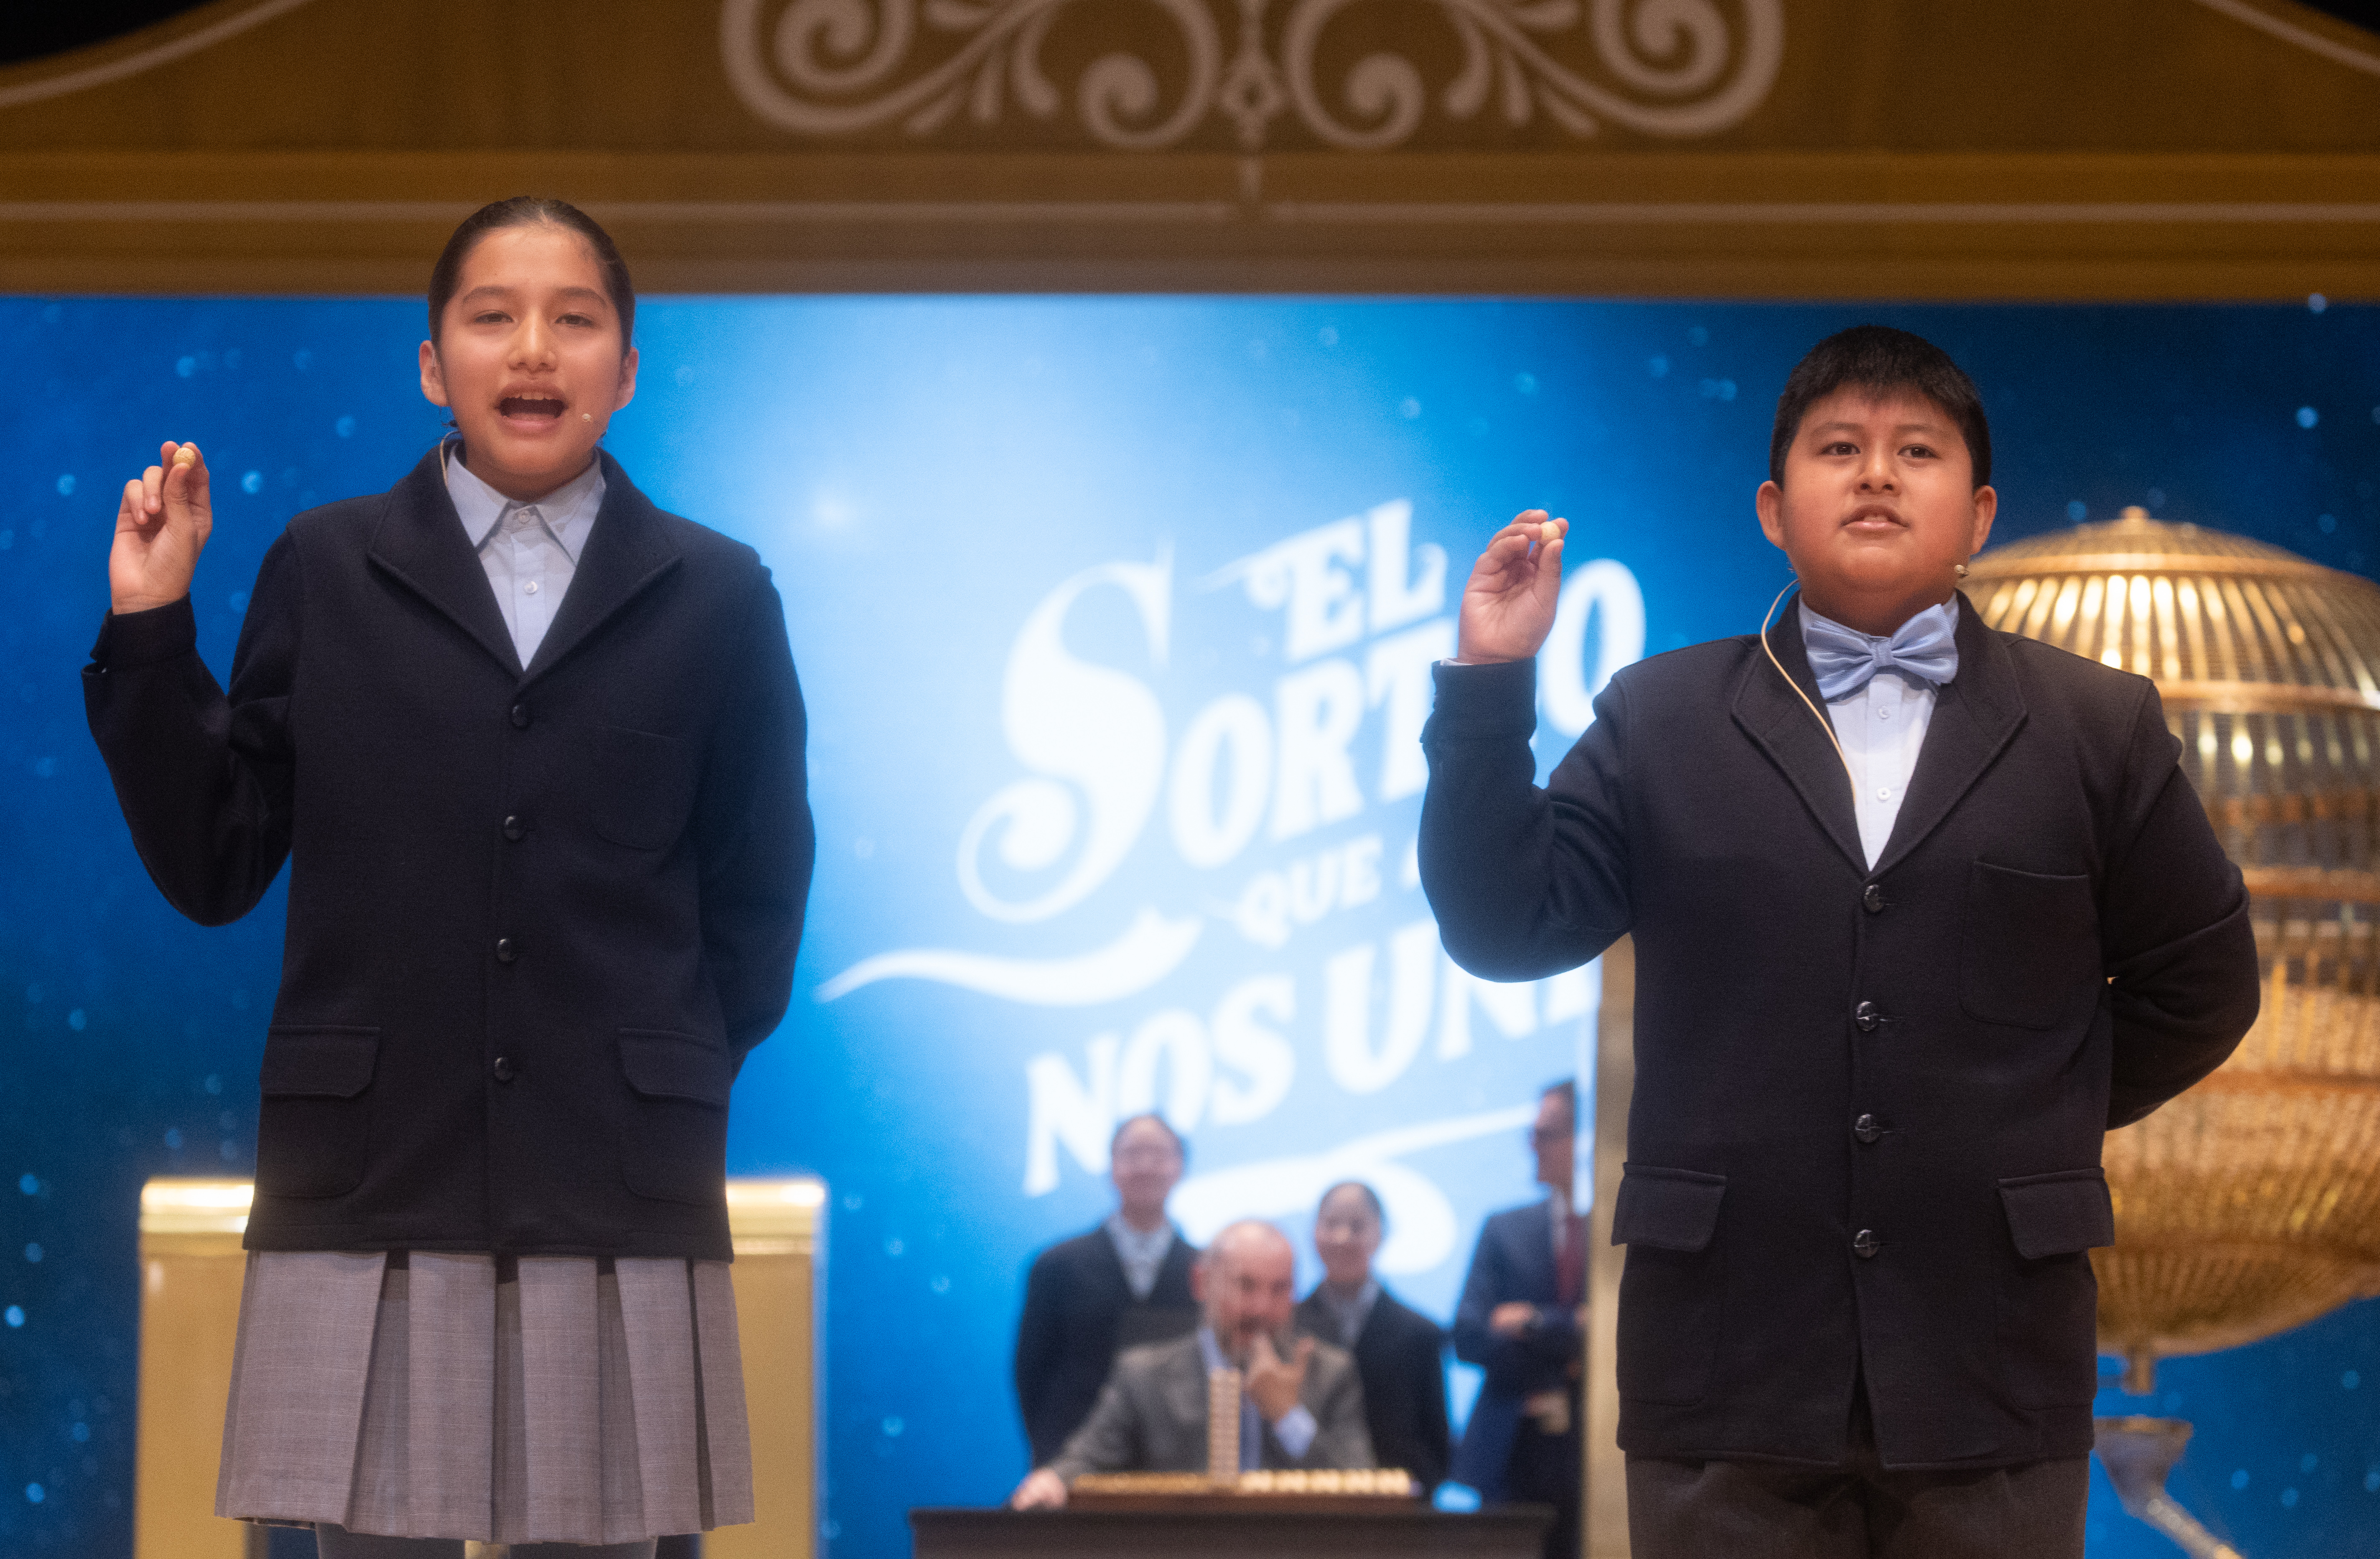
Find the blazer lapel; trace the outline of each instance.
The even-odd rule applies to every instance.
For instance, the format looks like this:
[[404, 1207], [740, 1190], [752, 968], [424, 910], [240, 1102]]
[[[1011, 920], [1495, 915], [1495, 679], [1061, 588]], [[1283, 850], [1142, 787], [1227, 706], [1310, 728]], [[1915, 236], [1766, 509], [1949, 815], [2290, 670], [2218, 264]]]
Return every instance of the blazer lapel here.
[[[1823, 831], [1864, 877], [1869, 871], [1858, 834], [1851, 781], [1835, 741], [1800, 635], [1798, 591], [1767, 633], [1769, 645], [1794, 685], [1790, 687], [1756, 645], [1736, 692], [1732, 713], [1737, 725], [1786, 777]], [[1795, 688], [1810, 700], [1806, 707]]]
[[370, 561], [452, 620], [516, 678], [522, 668], [481, 563], [466, 532], [445, 486], [440, 451], [434, 447], [389, 493], [387, 505], [369, 547]]
[[599, 451], [606, 483], [605, 494], [561, 607], [523, 676], [524, 683], [536, 681], [652, 584], [676, 566], [682, 555], [664, 533], [660, 512], [631, 482], [612, 457]]
[[1878, 874], [1897, 864], [1933, 831], [1977, 781], [2022, 725], [2027, 713], [2006, 645], [1986, 627], [1961, 591], [1956, 639], [1961, 660], [1952, 682], [1939, 690], [1907, 792], [1876, 870]]

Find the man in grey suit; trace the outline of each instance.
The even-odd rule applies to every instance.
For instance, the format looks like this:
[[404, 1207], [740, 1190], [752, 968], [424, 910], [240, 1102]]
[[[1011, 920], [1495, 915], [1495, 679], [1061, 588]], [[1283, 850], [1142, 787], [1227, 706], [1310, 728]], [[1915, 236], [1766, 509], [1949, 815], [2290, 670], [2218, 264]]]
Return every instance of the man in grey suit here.
[[1190, 1337], [1128, 1349], [1119, 1357], [1090, 1416], [1050, 1463], [1030, 1473], [1011, 1497], [1016, 1508], [1063, 1505], [1070, 1482], [1085, 1473], [1135, 1470], [1196, 1472], [1207, 1470], [1209, 1371], [1228, 1365], [1243, 1370], [1242, 1468], [1368, 1468], [1375, 1466], [1356, 1369], [1345, 1350], [1306, 1336], [1293, 1340], [1294, 1255], [1288, 1238], [1269, 1224], [1245, 1220], [1221, 1231], [1193, 1270], [1193, 1288], [1203, 1308], [1204, 1324]]

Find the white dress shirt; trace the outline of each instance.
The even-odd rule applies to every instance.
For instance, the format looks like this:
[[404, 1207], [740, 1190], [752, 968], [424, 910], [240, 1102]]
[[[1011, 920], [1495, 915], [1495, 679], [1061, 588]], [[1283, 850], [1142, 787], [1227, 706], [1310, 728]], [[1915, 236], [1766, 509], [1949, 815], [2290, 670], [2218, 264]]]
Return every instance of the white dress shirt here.
[[[1919, 756], [1938, 694], [1930, 683], [1888, 671], [1878, 673], [1857, 690], [1826, 705], [1854, 780], [1855, 814], [1865, 861], [1872, 869], [1888, 844]], [[1815, 614], [1803, 605], [1804, 623]]]
[[479, 554], [523, 668], [528, 665], [552, 624], [572, 579], [606, 489], [600, 459], [565, 485], [527, 503], [507, 498], [466, 469], [452, 440], [441, 447], [446, 485], [468, 538]]
[[1123, 1268], [1130, 1289], [1137, 1300], [1147, 1300], [1155, 1286], [1176, 1234], [1170, 1223], [1149, 1231], [1137, 1230], [1125, 1220], [1120, 1211], [1111, 1216], [1104, 1226]]

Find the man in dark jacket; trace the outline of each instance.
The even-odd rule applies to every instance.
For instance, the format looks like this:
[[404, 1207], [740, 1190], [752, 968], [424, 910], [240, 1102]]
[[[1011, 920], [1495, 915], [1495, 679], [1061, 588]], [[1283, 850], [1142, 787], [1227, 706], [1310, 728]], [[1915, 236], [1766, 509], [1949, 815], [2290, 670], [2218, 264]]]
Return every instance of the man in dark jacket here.
[[1160, 1114], [1147, 1114], [1123, 1121], [1111, 1138], [1110, 1175], [1119, 1198], [1118, 1210], [1098, 1228], [1044, 1249], [1030, 1266], [1014, 1359], [1015, 1387], [1035, 1468], [1049, 1465], [1090, 1412], [1120, 1349], [1184, 1336], [1199, 1322], [1190, 1275], [1198, 1252], [1181, 1237], [1166, 1214], [1167, 1199], [1184, 1170], [1185, 1145]]
[[1536, 1182], [1547, 1190], [1542, 1200], [1494, 1213], [1483, 1224], [1455, 1318], [1454, 1341], [1458, 1356], [1485, 1372], [1452, 1472], [1490, 1504], [1506, 1501], [1548, 1504], [1557, 1511], [1543, 1550], [1549, 1559], [1576, 1554], [1580, 1508], [1583, 1335], [1579, 1312], [1585, 1280], [1585, 1220], [1570, 1207], [1575, 1163], [1576, 1093], [1574, 1083], [1567, 1079], [1543, 1090], [1530, 1134]]
[[1939, 349], [1906, 333], [1864, 325], [1821, 343], [1788, 379], [1757, 505], [1764, 532], [1790, 556], [1803, 596], [1769, 633], [1687, 648], [1620, 671], [1547, 789], [1535, 787], [1533, 664], [1559, 597], [1562, 524], [1533, 510], [1494, 540], [1466, 587], [1454, 663], [1439, 667], [1419, 864], [1450, 956], [1482, 977], [1532, 980], [1573, 966], [1632, 933], [1636, 956], [1635, 1086], [1612, 1238], [1627, 1246], [1617, 1362], [1633, 1550], [1641, 1559], [1688, 1554], [2080, 1555], [2095, 1379], [2095, 1285], [2087, 1251], [2115, 1237], [2100, 1142], [2220, 1065], [2258, 1010], [2257, 958], [2240, 872], [2222, 854], [2149, 681], [1985, 626], [1955, 587], [1994, 518], [1988, 429], [1973, 385]]
[[1376, 1192], [1361, 1181], [1347, 1181], [1328, 1189], [1318, 1205], [1313, 1241], [1325, 1268], [1324, 1277], [1296, 1309], [1298, 1329], [1352, 1352], [1361, 1380], [1366, 1423], [1378, 1466], [1409, 1472], [1424, 1498], [1447, 1476], [1450, 1445], [1444, 1359], [1445, 1334], [1436, 1322], [1402, 1303], [1378, 1283], [1371, 1265], [1385, 1235], [1385, 1215]]

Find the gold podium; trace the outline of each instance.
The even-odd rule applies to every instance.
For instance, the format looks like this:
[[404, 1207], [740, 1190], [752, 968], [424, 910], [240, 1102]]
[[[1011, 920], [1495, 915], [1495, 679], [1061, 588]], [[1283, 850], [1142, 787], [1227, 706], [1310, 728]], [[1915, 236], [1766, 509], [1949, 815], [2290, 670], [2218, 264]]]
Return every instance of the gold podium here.
[[[135, 1516], [135, 1559], [252, 1559], [261, 1552], [261, 1529], [213, 1516], [214, 1490], [244, 1265], [241, 1245], [252, 1188], [249, 1181], [157, 1178], [142, 1187], [140, 1229], [141, 1297]], [[751, 1431], [757, 1523], [713, 1531], [704, 1539], [705, 1559], [806, 1559], [817, 1550], [816, 1341], [826, 1190], [816, 1177], [730, 1180], [726, 1193], [735, 1259], [733, 1271]]]

